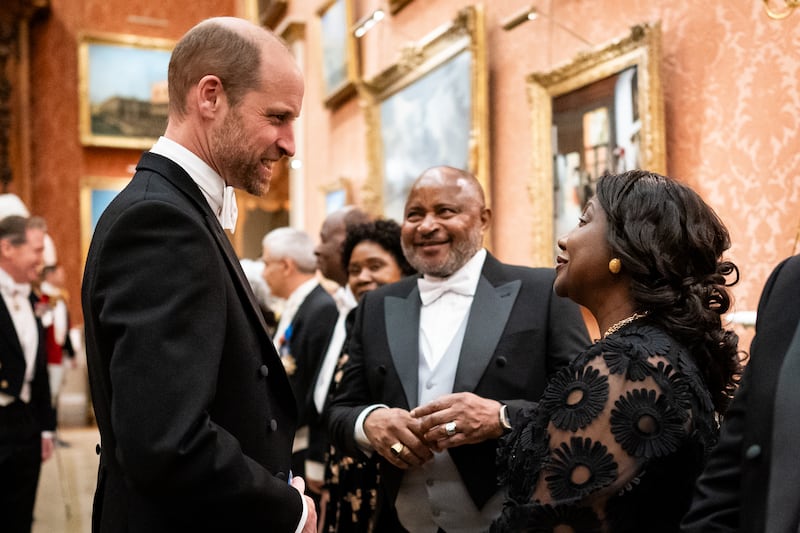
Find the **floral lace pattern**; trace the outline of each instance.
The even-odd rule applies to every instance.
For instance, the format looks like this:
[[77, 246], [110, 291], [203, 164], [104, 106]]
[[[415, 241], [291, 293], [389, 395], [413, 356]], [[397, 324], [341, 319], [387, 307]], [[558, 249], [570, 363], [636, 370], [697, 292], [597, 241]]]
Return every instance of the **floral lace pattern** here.
[[[716, 440], [717, 426], [710, 396], [687, 350], [662, 330], [643, 321], [635, 321], [593, 345], [550, 381], [536, 409], [523, 413], [524, 423], [517, 423], [513, 431], [501, 440], [497, 455], [501, 482], [508, 485], [509, 495], [502, 514], [492, 526], [492, 532], [595, 531], [646, 531], [655, 523], [667, 530], [676, 530], [685, 509], [680, 505], [659, 506], [655, 502], [674, 501], [699, 474], [706, 455]], [[688, 502], [690, 494], [678, 497]]]

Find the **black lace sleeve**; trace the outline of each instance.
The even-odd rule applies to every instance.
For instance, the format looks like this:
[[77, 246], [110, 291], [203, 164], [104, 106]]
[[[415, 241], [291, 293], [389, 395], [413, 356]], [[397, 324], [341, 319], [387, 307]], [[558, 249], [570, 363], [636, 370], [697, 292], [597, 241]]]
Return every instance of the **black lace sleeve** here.
[[[502, 515], [493, 527], [493, 531], [552, 531], [559, 525], [572, 527], [576, 531], [595, 531], [651, 530], [656, 519], [677, 529], [684, 505], [658, 505], [659, 498], [677, 499], [669, 491], [688, 486], [688, 493], [677, 497], [689, 500], [692, 484], [701, 467], [705, 453], [714, 441], [715, 423], [709, 395], [696, 368], [686, 350], [660, 329], [635, 322], [594, 345], [551, 379], [536, 409], [526, 414], [525, 422], [504, 438], [498, 450], [500, 482], [508, 486], [508, 498]], [[627, 507], [619, 501], [636, 502], [637, 509], [617, 512]]]

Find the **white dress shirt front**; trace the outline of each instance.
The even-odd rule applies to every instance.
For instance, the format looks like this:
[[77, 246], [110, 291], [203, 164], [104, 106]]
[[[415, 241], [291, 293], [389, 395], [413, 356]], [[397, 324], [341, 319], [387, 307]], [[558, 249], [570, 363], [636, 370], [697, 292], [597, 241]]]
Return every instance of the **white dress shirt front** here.
[[238, 212], [233, 187], [227, 186], [221, 176], [195, 154], [175, 141], [161, 136], [149, 151], [161, 155], [173, 161], [186, 171], [201, 191], [212, 210], [216, 215], [222, 227], [232, 232], [235, 228]]
[[[29, 297], [31, 290], [30, 284], [17, 284], [4, 269], [0, 268], [0, 291], [13, 323], [25, 358], [26, 368], [23, 384], [20, 393], [20, 399], [27, 403], [31, 398], [31, 382], [34, 376], [39, 339], [38, 329], [32, 306]], [[14, 401], [14, 397], [0, 392], [0, 406], [8, 405]]]

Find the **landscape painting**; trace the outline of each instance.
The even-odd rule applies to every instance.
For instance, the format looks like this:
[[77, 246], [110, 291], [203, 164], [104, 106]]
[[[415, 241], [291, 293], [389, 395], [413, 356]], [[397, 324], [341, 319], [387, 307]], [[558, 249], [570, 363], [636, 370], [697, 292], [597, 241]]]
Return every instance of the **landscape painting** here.
[[80, 105], [81, 111], [81, 140], [86, 145], [134, 148], [148, 148], [163, 133], [167, 123], [168, 101], [167, 72], [173, 42], [151, 39], [147, 40], [128, 36], [82, 38], [80, 53], [81, 91]]

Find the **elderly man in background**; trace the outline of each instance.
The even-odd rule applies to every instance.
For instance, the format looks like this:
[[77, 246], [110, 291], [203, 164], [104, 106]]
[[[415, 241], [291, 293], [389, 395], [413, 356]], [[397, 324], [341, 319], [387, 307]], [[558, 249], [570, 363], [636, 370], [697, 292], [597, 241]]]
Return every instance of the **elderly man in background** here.
[[38, 279], [44, 251], [44, 221], [37, 217], [29, 218], [13, 215], [0, 219], [0, 352], [0, 529], [7, 533], [30, 533], [41, 464], [51, 456], [53, 451], [53, 438], [56, 422], [49, 388], [44, 330], [34, 308], [30, 284]]
[[358, 309], [341, 382], [326, 414], [333, 443], [349, 454], [378, 453], [382, 457], [381, 482], [384, 498], [379, 505], [378, 531], [403, 531], [392, 515], [395, 509], [402, 527], [415, 533], [452, 533], [485, 531], [501, 510], [504, 493], [496, 484], [495, 454], [497, 438], [512, 427], [519, 412], [540, 398], [547, 376], [563, 366], [590, 343], [578, 306], [553, 294], [554, 270], [509, 266], [498, 261], [481, 246], [491, 219], [479, 181], [470, 173], [450, 167], [435, 167], [424, 172], [414, 183], [406, 203], [401, 237], [405, 256], [423, 276], [410, 277], [366, 294]]
[[[335, 302], [319, 283], [316, 277], [316, 261], [313, 242], [308, 234], [300, 230], [284, 227], [269, 232], [262, 241], [264, 270], [263, 275], [272, 295], [286, 300], [274, 337], [275, 346], [280, 355], [294, 392], [298, 414], [298, 427], [293, 446], [293, 472], [304, 475], [309, 446], [309, 431], [321, 425], [321, 421], [313, 406], [312, 397], [312, 386], [321, 360], [332, 333], [338, 315]], [[321, 490], [321, 486], [309, 483], [308, 487], [316, 497]]]
[[[317, 416], [321, 416], [328, 396], [330, 386], [346, 335], [345, 322], [348, 313], [357, 306], [357, 302], [347, 282], [348, 274], [342, 260], [342, 249], [348, 227], [370, 221], [369, 215], [356, 206], [349, 205], [335, 211], [327, 216], [321, 227], [319, 244], [313, 249], [317, 259], [317, 267], [321, 275], [339, 285], [333, 295], [338, 311], [337, 320], [313, 381], [312, 406]], [[329, 441], [326, 428], [320, 425], [311, 430], [309, 448], [309, 458], [306, 462], [306, 480], [309, 485], [321, 488], [324, 478], [324, 460], [329, 448]]]

